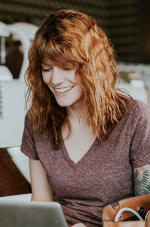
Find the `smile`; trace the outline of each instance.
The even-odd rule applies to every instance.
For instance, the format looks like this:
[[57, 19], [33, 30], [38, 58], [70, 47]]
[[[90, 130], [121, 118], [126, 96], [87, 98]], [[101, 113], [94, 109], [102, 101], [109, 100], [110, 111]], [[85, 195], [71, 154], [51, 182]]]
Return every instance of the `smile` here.
[[55, 88], [54, 88], [56, 92], [63, 93], [72, 89], [74, 86], [69, 86], [71, 87], [63, 88], [57, 88], [59, 89]]

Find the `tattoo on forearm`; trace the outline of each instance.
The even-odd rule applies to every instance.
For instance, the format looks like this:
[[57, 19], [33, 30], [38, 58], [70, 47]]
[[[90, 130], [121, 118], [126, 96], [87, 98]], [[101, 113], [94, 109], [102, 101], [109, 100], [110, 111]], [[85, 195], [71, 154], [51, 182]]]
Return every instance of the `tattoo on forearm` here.
[[137, 168], [134, 169], [134, 186], [135, 196], [137, 196], [145, 194], [150, 193], [150, 164], [144, 166], [143, 167]]

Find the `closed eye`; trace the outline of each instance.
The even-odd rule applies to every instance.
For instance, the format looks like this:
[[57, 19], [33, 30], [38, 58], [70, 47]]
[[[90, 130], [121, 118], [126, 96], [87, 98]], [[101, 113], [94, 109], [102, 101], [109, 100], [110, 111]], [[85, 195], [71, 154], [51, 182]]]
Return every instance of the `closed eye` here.
[[51, 68], [42, 68], [42, 72], [48, 72], [49, 71], [53, 69]]
[[62, 67], [63, 70], [70, 71], [74, 68], [72, 67], [68, 67], [64, 68]]

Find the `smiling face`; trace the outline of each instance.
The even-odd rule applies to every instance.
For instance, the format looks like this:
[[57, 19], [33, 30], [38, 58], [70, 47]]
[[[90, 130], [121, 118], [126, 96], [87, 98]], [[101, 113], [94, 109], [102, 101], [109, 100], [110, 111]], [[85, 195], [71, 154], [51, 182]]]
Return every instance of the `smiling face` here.
[[61, 67], [52, 66], [46, 63], [42, 64], [42, 72], [43, 80], [48, 86], [55, 97], [56, 100], [58, 104], [59, 105], [63, 107], [80, 107], [82, 102], [81, 101], [82, 92], [82, 88], [81, 86], [76, 79], [75, 70], [72, 66], [69, 66], [65, 68]]

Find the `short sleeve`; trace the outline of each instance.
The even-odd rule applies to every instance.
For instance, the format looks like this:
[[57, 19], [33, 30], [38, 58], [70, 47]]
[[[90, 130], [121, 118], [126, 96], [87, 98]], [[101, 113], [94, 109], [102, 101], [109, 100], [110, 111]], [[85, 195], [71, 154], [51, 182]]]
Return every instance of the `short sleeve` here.
[[145, 104], [141, 102], [139, 102], [136, 108], [132, 117], [134, 118], [136, 118], [132, 120], [135, 121], [135, 119], [137, 119], [133, 137], [132, 140], [131, 148], [130, 153], [130, 160], [133, 168], [136, 168], [141, 167], [150, 163], [150, 108]]
[[29, 121], [29, 118], [27, 114], [25, 117], [25, 123], [24, 130], [23, 134], [21, 147], [21, 151], [30, 158], [32, 159], [39, 160], [36, 150], [34, 138], [34, 135], [32, 123], [33, 122]]

